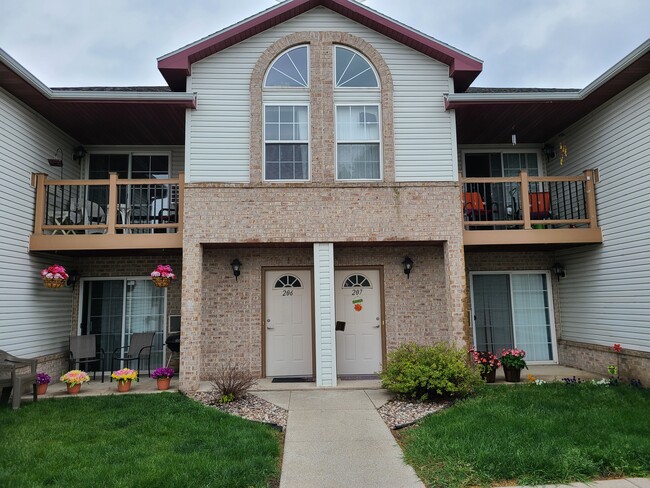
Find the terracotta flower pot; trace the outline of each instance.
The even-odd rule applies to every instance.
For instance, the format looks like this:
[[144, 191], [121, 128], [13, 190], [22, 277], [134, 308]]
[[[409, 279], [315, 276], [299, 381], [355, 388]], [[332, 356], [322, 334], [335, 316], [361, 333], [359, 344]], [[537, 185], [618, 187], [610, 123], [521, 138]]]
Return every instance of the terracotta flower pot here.
[[515, 368], [509, 368], [504, 366], [503, 371], [504, 369], [505, 381], [508, 382], [520, 382], [521, 369]]
[[481, 378], [487, 383], [495, 383], [496, 379], [496, 368], [494, 368], [490, 370], [492, 371], [486, 372], [481, 372]]
[[77, 394], [79, 393], [81, 388], [81, 384], [77, 384], [73, 385], [67, 384], [66, 386], [68, 394]]
[[46, 392], [48, 387], [48, 383], [44, 383], [42, 384], [38, 384], [37, 387], [37, 395], [44, 395]]
[[131, 387], [132, 380], [127, 380], [125, 381], [118, 381], [117, 384], [117, 391], [120, 392], [126, 392], [130, 391]]
[[171, 378], [166, 377], [168, 378], [162, 377], [164, 378], [157, 378], [157, 389], [160, 390], [168, 390], [170, 386]]

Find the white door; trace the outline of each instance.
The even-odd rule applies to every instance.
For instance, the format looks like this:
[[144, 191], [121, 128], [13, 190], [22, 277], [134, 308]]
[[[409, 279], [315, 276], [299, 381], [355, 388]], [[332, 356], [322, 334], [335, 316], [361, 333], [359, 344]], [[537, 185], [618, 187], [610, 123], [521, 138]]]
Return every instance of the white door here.
[[312, 376], [312, 325], [311, 272], [306, 270], [285, 271], [265, 271], [265, 283], [266, 291], [264, 324], [266, 331], [266, 376]]
[[336, 289], [335, 294], [337, 329], [345, 328], [336, 332], [337, 373], [342, 375], [359, 374], [374, 374], [382, 370], [381, 309], [381, 293], [380, 274], [378, 270], [337, 270], [335, 274]]

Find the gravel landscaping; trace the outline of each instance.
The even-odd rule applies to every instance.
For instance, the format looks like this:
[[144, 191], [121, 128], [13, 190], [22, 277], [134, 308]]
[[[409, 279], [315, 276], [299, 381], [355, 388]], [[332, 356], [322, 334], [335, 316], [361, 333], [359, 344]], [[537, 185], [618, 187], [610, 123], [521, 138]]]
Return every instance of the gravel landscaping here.
[[[196, 392], [190, 396], [197, 401], [225, 412], [253, 421], [266, 423], [277, 426], [284, 430], [287, 424], [288, 411], [258, 397], [253, 394], [249, 394], [238, 400], [225, 404], [219, 403], [215, 394], [211, 392]], [[450, 402], [430, 403], [424, 403], [393, 400], [378, 408], [379, 414], [390, 429], [398, 429], [411, 425], [426, 416], [447, 407]]]

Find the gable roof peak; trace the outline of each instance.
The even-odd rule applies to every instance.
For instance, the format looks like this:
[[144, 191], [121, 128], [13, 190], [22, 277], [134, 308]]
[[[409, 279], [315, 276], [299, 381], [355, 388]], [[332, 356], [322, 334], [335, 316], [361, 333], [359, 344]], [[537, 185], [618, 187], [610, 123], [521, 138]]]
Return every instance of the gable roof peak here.
[[191, 71], [192, 64], [319, 6], [327, 8], [437, 60], [450, 66], [450, 74], [454, 79], [456, 91], [464, 91], [482, 70], [482, 61], [390, 18], [353, 0], [287, 0], [242, 21], [177, 50], [158, 58], [158, 68], [173, 91], [185, 91], [185, 82]]

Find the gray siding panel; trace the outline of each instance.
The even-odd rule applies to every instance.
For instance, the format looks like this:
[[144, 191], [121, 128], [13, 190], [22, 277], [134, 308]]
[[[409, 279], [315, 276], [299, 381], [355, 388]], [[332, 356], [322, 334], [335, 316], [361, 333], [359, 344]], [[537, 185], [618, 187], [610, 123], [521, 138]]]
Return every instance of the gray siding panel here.
[[275, 41], [291, 33], [299, 31], [343, 31], [362, 38], [370, 43], [384, 58], [392, 73], [394, 85], [395, 168], [397, 181], [450, 181], [456, 179], [452, 150], [452, 129], [451, 114], [444, 109], [443, 93], [449, 92], [449, 78], [447, 66], [325, 8], [319, 7], [192, 65], [191, 91], [198, 93], [197, 109], [191, 112], [191, 125], [189, 138], [191, 167], [190, 181], [249, 182], [249, 147], [250, 115], [249, 85], [252, 70], [260, 55]]
[[51, 168], [47, 162], [47, 158], [53, 158], [58, 147], [62, 149], [64, 162], [63, 173], [64, 178], [80, 178], [80, 165], [72, 159], [72, 150], [76, 142], [0, 88], [0, 192], [3, 196], [3, 205], [0, 211], [0, 265], [9, 279], [0, 282], [0, 348], [19, 356], [33, 357], [65, 351], [70, 333], [72, 313], [72, 290], [68, 288], [53, 290], [44, 287], [40, 278], [40, 269], [55, 263], [62, 264], [69, 269], [70, 261], [60, 256], [32, 255], [28, 253], [29, 237], [33, 230], [33, 222], [35, 191], [31, 184], [31, 174], [37, 172], [46, 173], [52, 178], [59, 178], [61, 174], [60, 168]]
[[603, 245], [577, 248], [558, 253], [558, 258], [566, 268], [568, 276], [560, 281], [562, 339], [604, 345], [619, 343], [625, 348], [650, 352], [650, 240], [644, 220], [646, 209], [650, 208], [650, 74], [615, 98], [599, 108], [565, 131], [562, 139], [568, 146], [568, 159], [562, 167], [556, 159], [549, 164], [549, 174], [565, 175], [576, 174], [588, 168], [599, 168], [600, 180], [596, 187], [598, 220], [603, 232], [604, 241]]

